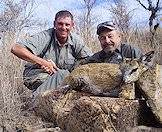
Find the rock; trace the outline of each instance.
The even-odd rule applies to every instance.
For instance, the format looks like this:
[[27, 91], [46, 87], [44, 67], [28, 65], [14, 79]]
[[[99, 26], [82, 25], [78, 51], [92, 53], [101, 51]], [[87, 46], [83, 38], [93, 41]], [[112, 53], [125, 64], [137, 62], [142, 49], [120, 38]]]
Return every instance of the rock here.
[[162, 132], [162, 128], [157, 128], [144, 126], [138, 126], [136, 127], [132, 128], [128, 128], [123, 132]]
[[57, 121], [59, 127], [67, 132], [105, 132], [111, 132], [122, 131], [129, 127], [137, 126], [137, 123], [138, 113], [137, 113], [139, 105], [137, 100], [125, 100], [120, 98], [116, 98], [102, 97], [83, 96], [78, 100], [76, 101], [74, 106], [71, 109], [71, 110], [65, 107], [64, 109], [60, 110], [58, 114]]
[[161, 124], [162, 122], [162, 85], [160, 84], [161, 80], [160, 81], [161, 77], [160, 74], [162, 74], [162, 70], [159, 68], [162, 66], [157, 65], [153, 67], [144, 72], [140, 77], [137, 82], [138, 89], [139, 89], [143, 96], [147, 101], [147, 102], [151, 109], [154, 114]]
[[50, 90], [38, 95], [35, 99], [33, 103], [33, 109], [36, 115], [40, 117], [44, 120], [52, 122], [55, 124], [56, 122], [57, 114], [61, 109], [65, 107], [65, 105], [69, 107], [70, 108], [74, 106], [73, 102], [78, 99], [84, 95], [88, 95], [86, 93], [78, 92], [71, 90], [66, 94], [64, 94], [60, 91], [54, 90]]
[[69, 93], [62, 95], [60, 94], [56, 99], [56, 91], [51, 91], [44, 93], [41, 97], [40, 95], [37, 102], [37, 106], [35, 110], [37, 114], [37, 115], [41, 116], [47, 120], [54, 122], [56, 122], [59, 127], [63, 130], [67, 132], [82, 132], [87, 131], [91, 132], [110, 131], [120, 131], [125, 129], [128, 127], [132, 127], [137, 126], [137, 122], [138, 112], [139, 105], [137, 100], [126, 100], [122, 98], [99, 97], [94, 96], [80, 92], [72, 91], [67, 92]]
[[58, 127], [54, 127], [56, 128], [47, 128], [33, 129], [27, 129], [23, 131], [32, 132], [64, 132]]

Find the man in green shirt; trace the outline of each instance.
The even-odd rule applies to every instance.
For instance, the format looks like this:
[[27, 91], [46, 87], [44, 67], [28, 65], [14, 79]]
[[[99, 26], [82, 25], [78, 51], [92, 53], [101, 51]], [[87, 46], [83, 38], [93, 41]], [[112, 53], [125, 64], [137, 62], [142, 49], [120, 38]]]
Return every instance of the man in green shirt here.
[[76, 64], [79, 60], [84, 59], [89, 56], [93, 54], [83, 42], [81, 38], [76, 34], [72, 32], [73, 27], [74, 25], [73, 16], [70, 12], [66, 10], [61, 10], [63, 11], [60, 11], [55, 15], [54, 28], [49, 29], [33, 35], [26, 39], [20, 40], [11, 48], [11, 52], [17, 56], [18, 57], [28, 62], [25, 66], [25, 69], [23, 75], [24, 79], [24, 83], [29, 89], [33, 90], [34, 95], [36, 95], [49, 89], [53, 89], [57, 87], [62, 81], [74, 68]]
[[82, 63], [99, 63], [103, 62], [108, 63], [118, 63], [122, 62], [123, 58], [123, 57], [128, 58], [140, 58], [142, 54], [141, 50], [138, 48], [133, 47], [132, 45], [125, 44], [121, 42], [121, 34], [119, 29], [116, 24], [115, 24], [111, 21], [105, 21], [107, 22], [100, 23], [97, 27], [97, 32], [98, 38], [100, 42], [102, 50], [96, 53], [92, 56], [90, 57], [84, 62]]

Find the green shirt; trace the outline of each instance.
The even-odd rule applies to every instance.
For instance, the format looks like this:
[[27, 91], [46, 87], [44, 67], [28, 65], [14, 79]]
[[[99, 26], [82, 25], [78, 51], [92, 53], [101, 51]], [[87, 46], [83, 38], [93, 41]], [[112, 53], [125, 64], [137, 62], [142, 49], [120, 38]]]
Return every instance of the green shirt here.
[[[85, 58], [91, 55], [92, 55], [92, 53], [89, 49], [83, 42], [83, 41], [77, 34], [73, 33], [70, 34], [67, 41], [62, 48], [58, 42], [56, 37], [54, 28], [52, 28], [41, 32], [26, 39], [18, 41], [18, 43], [22, 45], [28, 49], [33, 53], [39, 56], [41, 55], [42, 58], [49, 59], [56, 63], [57, 67], [61, 69], [66, 69], [70, 71], [74, 68], [76, 61], [77, 60]], [[27, 62], [26, 67], [31, 67], [32, 64]], [[47, 50], [44, 54], [43, 51], [44, 49], [48, 49]]]

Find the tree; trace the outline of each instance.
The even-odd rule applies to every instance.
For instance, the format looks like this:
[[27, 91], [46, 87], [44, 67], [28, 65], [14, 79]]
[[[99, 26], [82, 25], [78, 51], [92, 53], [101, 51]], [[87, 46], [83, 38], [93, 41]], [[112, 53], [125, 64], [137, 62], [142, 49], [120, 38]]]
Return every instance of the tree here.
[[78, 16], [78, 27], [79, 31], [81, 34], [88, 47], [90, 47], [93, 51], [93, 47], [92, 47], [94, 39], [95, 39], [94, 30], [93, 31], [94, 27], [94, 26], [96, 22], [96, 16], [94, 16], [93, 11], [94, 7], [95, 9], [96, 4], [96, 0], [83, 0], [82, 3], [83, 1], [82, 5], [83, 9], [82, 8], [83, 12]]
[[[22, 113], [22, 107], [24, 104], [21, 99], [23, 98], [23, 99], [27, 96], [26, 92], [30, 92], [24, 89], [22, 81], [22, 61], [17, 59], [17, 58], [10, 53], [10, 45], [15, 41], [14, 39], [16, 35], [24, 29], [27, 28], [31, 28], [34, 26], [39, 25], [39, 21], [38, 20], [34, 18], [33, 14], [35, 9], [34, 2], [33, 0], [0, 0], [1, 9], [0, 16], [0, 130], [5, 131], [17, 131], [17, 126], [15, 125], [22, 124], [22, 126], [26, 124], [32, 123], [32, 121], [28, 122], [29, 118], [24, 117]], [[23, 91], [23, 93], [21, 92], [19, 91]]]
[[[115, 0], [114, 1], [115, 5], [111, 5], [111, 6], [109, 10], [111, 13], [112, 20], [113, 20], [115, 24], [117, 24], [119, 28], [122, 32], [124, 35], [124, 36], [128, 36], [130, 28], [132, 16], [134, 15], [130, 14], [133, 12], [131, 11], [129, 11], [125, 3], [123, 2], [125, 1], [119, 0], [121, 1]], [[124, 37], [124, 38], [126, 42], [126, 38], [128, 37]]]
[[155, 5], [153, 5], [153, 1], [151, 0], [147, 0], [148, 6], [148, 7], [141, 2], [141, 0], [136, 0], [144, 9], [150, 12], [149, 21], [149, 28], [151, 35], [151, 46], [154, 47], [154, 36], [160, 24], [157, 20], [156, 22], [156, 18], [158, 17], [158, 11], [159, 13], [161, 9], [162, 11], [162, 7], [160, 7], [160, 0], [157, 0]]
[[35, 5], [34, 0], [1, 0], [0, 3], [1, 4], [3, 8], [1, 13], [0, 14], [0, 31], [1, 37], [6, 33], [10, 33], [10, 35], [12, 34], [13, 36], [21, 31], [25, 28], [32, 28], [33, 26], [37, 26], [43, 24], [42, 22], [41, 22], [37, 19], [35, 19], [33, 13], [34, 15]]

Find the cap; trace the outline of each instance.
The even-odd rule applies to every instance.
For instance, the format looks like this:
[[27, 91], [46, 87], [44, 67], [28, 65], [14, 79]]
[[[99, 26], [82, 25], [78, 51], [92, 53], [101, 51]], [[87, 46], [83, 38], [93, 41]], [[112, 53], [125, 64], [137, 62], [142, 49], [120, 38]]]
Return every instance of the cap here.
[[97, 34], [99, 35], [101, 32], [102, 31], [106, 28], [107, 29], [114, 30], [118, 30], [118, 28], [116, 24], [114, 22], [110, 21], [105, 21], [107, 22], [100, 23], [97, 27]]

